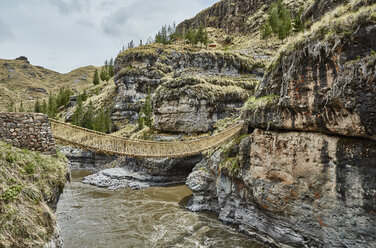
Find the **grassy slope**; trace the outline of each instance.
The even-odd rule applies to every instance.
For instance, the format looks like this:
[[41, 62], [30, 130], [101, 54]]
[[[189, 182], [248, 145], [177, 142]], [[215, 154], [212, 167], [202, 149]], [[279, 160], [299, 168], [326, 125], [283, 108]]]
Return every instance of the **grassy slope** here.
[[44, 200], [49, 199], [52, 195], [55, 188], [62, 188], [66, 182], [67, 166], [64, 158], [61, 157], [57, 158], [26, 150], [22, 150], [0, 142], [0, 247], [41, 247], [47, 241], [51, 239], [54, 229], [54, 225], [56, 221], [53, 213]]
[[[17, 60], [6, 60], [0, 59], [0, 111], [6, 110], [10, 102], [19, 103], [23, 101], [24, 106], [28, 107], [33, 100], [38, 98], [42, 99], [47, 97], [49, 92], [55, 92], [60, 88], [65, 87], [70, 88], [75, 91], [81, 91], [92, 84], [93, 75], [96, 67], [92, 66], [83, 67], [72, 71], [66, 74], [61, 74], [57, 72], [29, 64], [25, 61]], [[48, 93], [37, 92], [29, 88], [43, 88]]]

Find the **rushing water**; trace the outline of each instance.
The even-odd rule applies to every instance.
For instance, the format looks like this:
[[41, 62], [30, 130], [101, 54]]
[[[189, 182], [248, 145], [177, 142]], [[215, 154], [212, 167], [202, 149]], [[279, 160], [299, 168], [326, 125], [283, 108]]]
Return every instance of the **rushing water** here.
[[181, 186], [157, 188], [151, 188], [138, 191], [133, 191], [129, 189], [110, 191], [80, 183], [83, 175], [75, 174], [72, 183], [67, 185], [58, 205], [58, 217], [66, 248], [89, 248], [104, 247], [109, 248], [138, 247], [235, 247], [262, 248], [263, 246], [252, 241], [246, 236], [237, 232], [234, 228], [225, 225], [218, 221], [215, 215], [204, 213], [193, 213], [185, 210], [180, 203], [190, 195], [191, 191], [185, 186]]

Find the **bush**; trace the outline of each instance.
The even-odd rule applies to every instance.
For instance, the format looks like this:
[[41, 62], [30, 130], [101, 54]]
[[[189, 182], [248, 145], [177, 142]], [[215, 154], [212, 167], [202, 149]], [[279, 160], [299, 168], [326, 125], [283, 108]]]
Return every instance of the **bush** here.
[[8, 153], [7, 152], [6, 159], [7, 162], [12, 164], [14, 162], [18, 160], [17, 156], [16, 154]]
[[151, 96], [150, 92], [149, 92], [145, 100], [145, 102], [140, 111], [138, 123], [140, 129], [142, 129], [144, 125], [148, 126], [150, 129], [152, 125], [152, 115], [153, 111], [152, 107]]
[[233, 37], [231, 36], [227, 36], [224, 41], [224, 42], [226, 45], [230, 45], [232, 43], [233, 39]]
[[20, 185], [12, 185], [9, 189], [5, 190], [5, 192], [1, 194], [0, 198], [2, 201], [9, 202], [15, 199], [19, 194], [22, 190], [22, 186]]
[[25, 167], [25, 169], [24, 167], [26, 173], [30, 175], [34, 174], [35, 170], [35, 165], [33, 163], [29, 162], [28, 162]]

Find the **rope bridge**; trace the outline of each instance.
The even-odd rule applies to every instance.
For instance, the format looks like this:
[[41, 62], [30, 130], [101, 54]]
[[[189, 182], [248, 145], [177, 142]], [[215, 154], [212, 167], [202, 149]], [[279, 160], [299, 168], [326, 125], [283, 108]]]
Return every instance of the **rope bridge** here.
[[129, 139], [109, 134], [105, 134], [66, 123], [50, 119], [52, 133], [56, 141], [100, 153], [104, 153], [109, 155], [126, 156], [137, 158], [173, 158], [186, 157], [200, 153], [204, 151], [221, 145], [232, 138], [240, 134], [244, 124], [241, 122], [235, 124], [215, 135], [194, 140], [186, 141], [164, 142], [139, 140]]

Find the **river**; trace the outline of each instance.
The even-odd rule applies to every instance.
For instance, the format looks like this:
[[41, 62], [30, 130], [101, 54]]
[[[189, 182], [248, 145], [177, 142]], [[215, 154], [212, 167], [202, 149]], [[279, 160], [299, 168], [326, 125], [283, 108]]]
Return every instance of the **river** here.
[[238, 233], [235, 228], [221, 223], [213, 213], [193, 213], [184, 209], [183, 205], [192, 193], [186, 186], [179, 186], [156, 188], [150, 188], [137, 191], [126, 189], [111, 191], [80, 183], [84, 174], [80, 173], [73, 173], [73, 179], [71, 183], [67, 184], [58, 205], [58, 222], [61, 228], [66, 248], [92, 248], [153, 247], [234, 247], [263, 248], [264, 246], [254, 242], [246, 235]]

